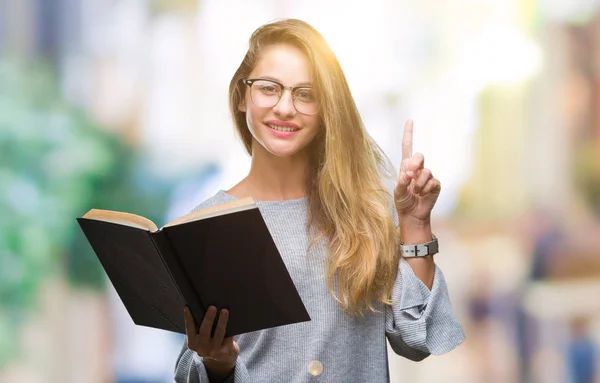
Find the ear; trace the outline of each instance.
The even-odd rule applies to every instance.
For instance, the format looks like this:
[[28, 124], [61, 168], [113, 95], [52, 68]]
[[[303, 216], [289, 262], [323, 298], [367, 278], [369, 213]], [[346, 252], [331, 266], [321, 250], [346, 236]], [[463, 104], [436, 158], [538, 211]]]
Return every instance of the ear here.
[[238, 104], [238, 111], [246, 113], [246, 106], [245, 97], [243, 97]]

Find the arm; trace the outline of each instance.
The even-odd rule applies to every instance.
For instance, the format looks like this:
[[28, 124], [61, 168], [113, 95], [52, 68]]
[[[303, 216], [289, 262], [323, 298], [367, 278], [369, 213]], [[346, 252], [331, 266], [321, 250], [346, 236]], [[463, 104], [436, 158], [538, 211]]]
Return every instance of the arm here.
[[395, 353], [415, 361], [423, 360], [431, 354], [438, 355], [449, 352], [463, 342], [465, 338], [462, 328], [454, 316], [451, 305], [444, 276], [440, 268], [434, 265], [434, 271], [433, 282], [431, 290], [416, 276], [414, 271], [405, 259], [401, 257], [398, 275], [396, 279], [392, 296], [392, 305], [386, 307], [386, 335], [391, 346]]
[[[462, 328], [453, 314], [444, 277], [441, 271], [434, 263], [433, 256], [411, 259], [400, 258], [398, 273], [392, 293], [392, 305], [386, 308], [386, 335], [394, 352], [415, 361], [421, 360], [432, 354], [439, 355], [450, 351], [463, 342], [465, 338]], [[393, 217], [396, 225], [400, 230], [402, 243], [413, 244], [431, 241], [431, 212], [441, 191], [441, 184], [424, 165], [424, 156], [418, 153], [412, 156], [412, 144], [413, 122], [408, 120], [405, 129], [402, 144], [402, 162], [399, 176], [394, 192], [394, 202]]]
[[[429, 223], [415, 222], [410, 222], [404, 219], [400, 224], [400, 228], [401, 242], [405, 244], [413, 244], [426, 243], [432, 239], [432, 231]], [[434, 279], [435, 265], [433, 256], [428, 257], [404, 258], [406, 262], [410, 265], [414, 273], [427, 287], [430, 291], [432, 288]], [[394, 219], [397, 226], [398, 224], [398, 217], [396, 212]]]
[[[418, 258], [407, 258], [401, 257], [397, 276], [392, 295], [392, 306], [386, 307], [386, 334], [391, 347], [395, 353], [415, 361], [423, 360], [431, 354], [439, 355], [450, 351], [463, 342], [465, 338], [462, 328], [454, 316], [451, 305], [444, 276], [441, 270], [434, 262], [434, 256]], [[400, 227], [401, 241], [407, 244], [414, 244], [428, 242], [432, 237], [431, 225], [405, 220], [400, 222], [396, 211], [392, 208], [392, 213], [395, 224]]]

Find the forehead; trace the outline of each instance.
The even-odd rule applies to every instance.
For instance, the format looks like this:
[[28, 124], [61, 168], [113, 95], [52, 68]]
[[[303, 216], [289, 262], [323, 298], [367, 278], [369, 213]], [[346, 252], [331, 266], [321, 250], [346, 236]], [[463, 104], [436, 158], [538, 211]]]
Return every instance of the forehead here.
[[309, 59], [300, 49], [288, 44], [277, 44], [265, 48], [262, 52], [254, 68], [249, 77], [256, 78], [270, 78], [281, 82], [287, 85], [293, 85], [312, 82], [311, 65]]

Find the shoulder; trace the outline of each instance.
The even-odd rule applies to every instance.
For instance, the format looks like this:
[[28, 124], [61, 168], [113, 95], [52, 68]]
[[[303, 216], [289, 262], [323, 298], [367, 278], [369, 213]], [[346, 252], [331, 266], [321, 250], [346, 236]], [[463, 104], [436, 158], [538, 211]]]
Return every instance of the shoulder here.
[[234, 200], [235, 198], [227, 194], [222, 190], [220, 190], [204, 201], [200, 203], [190, 211], [193, 212], [209, 207]]

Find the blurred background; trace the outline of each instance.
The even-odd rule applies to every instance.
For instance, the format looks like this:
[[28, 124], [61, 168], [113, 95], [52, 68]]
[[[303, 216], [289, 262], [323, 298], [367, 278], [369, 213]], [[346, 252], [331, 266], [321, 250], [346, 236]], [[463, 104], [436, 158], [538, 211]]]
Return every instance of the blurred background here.
[[404, 120], [415, 119], [414, 151], [424, 153], [429, 168], [443, 183], [443, 192], [434, 211], [434, 229], [442, 245], [436, 260], [446, 274], [454, 310], [464, 326], [468, 341], [449, 354], [414, 363], [390, 353], [391, 382], [600, 382], [600, 0], [373, 0], [369, 1], [115, 0], [0, 0], [0, 383], [82, 382], [147, 383], [172, 382], [175, 361], [182, 344], [182, 335], [134, 326], [74, 220], [93, 208], [128, 211], [153, 219], [159, 226], [187, 212], [220, 189], [228, 189], [246, 174], [250, 161], [236, 137], [227, 108], [227, 84], [244, 55], [250, 33], [260, 25], [282, 16], [306, 19], [324, 35], [338, 56], [369, 132], [396, 165], [400, 163]]

